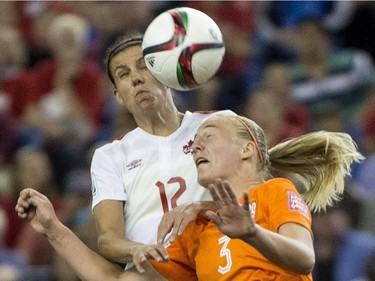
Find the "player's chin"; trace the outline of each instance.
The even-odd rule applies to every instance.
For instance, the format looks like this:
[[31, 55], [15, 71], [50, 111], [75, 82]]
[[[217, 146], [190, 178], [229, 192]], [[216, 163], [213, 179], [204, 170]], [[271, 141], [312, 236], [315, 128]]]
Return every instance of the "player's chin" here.
[[198, 179], [198, 183], [202, 186], [206, 188], [208, 188], [209, 184], [213, 183], [214, 181], [214, 179], [210, 177], [211, 176], [205, 174], [205, 172], [201, 171], [203, 172], [199, 172]]
[[146, 113], [148, 112], [146, 111], [155, 110], [153, 109], [157, 108], [157, 102], [155, 98], [156, 97], [149, 96], [147, 97], [143, 97], [143, 98], [138, 100], [137, 102], [139, 110], [140, 111]]

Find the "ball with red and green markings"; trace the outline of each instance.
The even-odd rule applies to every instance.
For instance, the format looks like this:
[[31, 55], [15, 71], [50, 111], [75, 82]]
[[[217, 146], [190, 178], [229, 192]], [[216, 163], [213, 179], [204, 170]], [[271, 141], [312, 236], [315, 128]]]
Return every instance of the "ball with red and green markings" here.
[[186, 91], [198, 88], [213, 78], [220, 68], [225, 52], [225, 48], [222, 34], [217, 24], [206, 14], [196, 9], [185, 7], [171, 9], [160, 14], [150, 23], [145, 32], [143, 40], [142, 49], [147, 68], [157, 80], [171, 88], [180, 91]]

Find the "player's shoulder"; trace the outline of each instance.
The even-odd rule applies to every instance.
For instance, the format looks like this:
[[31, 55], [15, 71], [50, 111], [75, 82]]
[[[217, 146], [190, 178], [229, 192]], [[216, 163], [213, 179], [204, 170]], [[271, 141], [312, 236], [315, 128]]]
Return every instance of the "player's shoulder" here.
[[197, 111], [193, 111], [193, 114], [200, 115], [206, 115], [204, 116], [220, 114], [229, 115], [237, 115], [232, 110], [226, 109], [228, 110], [209, 110]]
[[117, 151], [119, 147], [129, 142], [131, 142], [133, 137], [131, 131], [120, 135], [119, 135], [115, 137], [111, 140], [104, 142], [96, 147], [95, 151], [104, 152]]
[[139, 133], [139, 127], [138, 127], [134, 129], [114, 137], [108, 144], [110, 145], [114, 145], [122, 143], [130, 142], [134, 140], [137, 136]]
[[265, 196], [265, 198], [276, 197], [278, 197], [280, 193], [281, 194], [285, 193], [287, 190], [294, 191], [298, 192], [297, 191], [293, 183], [289, 179], [280, 177], [276, 177], [278, 178], [272, 178], [252, 189], [252, 193], [255, 194], [261, 195], [261, 197]]
[[191, 118], [195, 118], [200, 120], [204, 120], [212, 116], [221, 115], [229, 116], [233, 116], [237, 115], [237, 114], [230, 110], [209, 110], [205, 111], [193, 111], [191, 114]]
[[212, 112], [217, 112], [214, 110], [201, 110], [199, 111], [193, 111], [192, 114], [201, 115], [208, 115], [214, 113]]
[[291, 189], [295, 190], [296, 189], [292, 181], [286, 178], [280, 177], [275, 177], [277, 178], [273, 178], [265, 182], [264, 187], [268, 189], [275, 189], [276, 186], [278, 190], [285, 189]]
[[189, 111], [185, 112], [185, 116], [184, 118], [185, 122], [188, 121], [190, 125], [195, 124], [199, 125], [208, 118], [217, 114], [230, 115], [236, 115], [233, 111], [229, 110], [208, 110], [204, 111], [195, 111], [191, 112]]

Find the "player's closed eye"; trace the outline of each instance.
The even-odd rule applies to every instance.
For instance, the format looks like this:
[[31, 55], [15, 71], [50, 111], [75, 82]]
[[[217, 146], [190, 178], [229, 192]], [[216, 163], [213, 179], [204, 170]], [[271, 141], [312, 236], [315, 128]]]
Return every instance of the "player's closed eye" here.
[[126, 77], [130, 74], [129, 73], [128, 71], [118, 71], [116, 74], [117, 77], [122, 78]]

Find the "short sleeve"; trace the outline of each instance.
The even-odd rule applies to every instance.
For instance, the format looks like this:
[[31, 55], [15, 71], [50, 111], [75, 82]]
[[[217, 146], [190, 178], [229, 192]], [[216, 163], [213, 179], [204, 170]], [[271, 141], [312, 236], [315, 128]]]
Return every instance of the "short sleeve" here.
[[287, 180], [280, 180], [275, 182], [271, 186], [267, 187], [273, 189], [266, 192], [267, 196], [266, 203], [267, 201], [267, 208], [269, 215], [269, 221], [271, 229], [276, 232], [281, 225], [290, 222], [299, 224], [311, 230], [311, 214], [304, 200], [291, 182]]
[[107, 154], [102, 148], [98, 148], [94, 153], [91, 165], [92, 196], [92, 210], [99, 203], [104, 200], [113, 200], [126, 201], [126, 195], [122, 178], [123, 178], [119, 165], [116, 165], [114, 159]]

